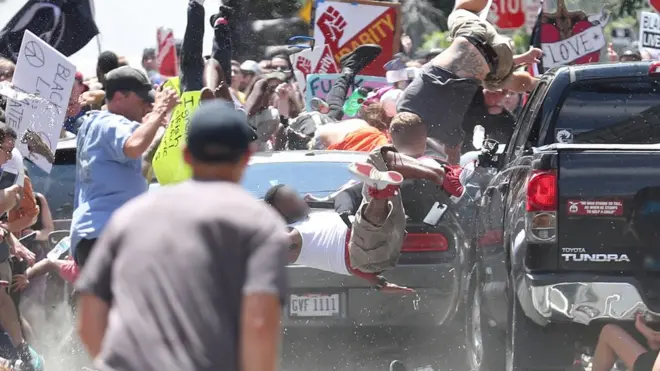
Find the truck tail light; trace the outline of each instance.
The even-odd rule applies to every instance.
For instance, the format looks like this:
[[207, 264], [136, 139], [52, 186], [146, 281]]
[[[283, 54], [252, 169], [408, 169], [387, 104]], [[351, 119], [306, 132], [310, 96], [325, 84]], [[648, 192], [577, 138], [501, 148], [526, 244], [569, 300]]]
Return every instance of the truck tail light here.
[[403, 252], [440, 252], [448, 250], [448, 240], [443, 234], [435, 233], [408, 233], [405, 238], [402, 249]]
[[650, 67], [649, 70], [649, 75], [652, 76], [660, 77], [660, 62], [653, 62]]
[[527, 183], [526, 208], [527, 213], [526, 222], [527, 238], [534, 242], [552, 242], [556, 241], [556, 214], [558, 202], [557, 172], [553, 170], [549, 171], [544, 171], [534, 170], [531, 175]]

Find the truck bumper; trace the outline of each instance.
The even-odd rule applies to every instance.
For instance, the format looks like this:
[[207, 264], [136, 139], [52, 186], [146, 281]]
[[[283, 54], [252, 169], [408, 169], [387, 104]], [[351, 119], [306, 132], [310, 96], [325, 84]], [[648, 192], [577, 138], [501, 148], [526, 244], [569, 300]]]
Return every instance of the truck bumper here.
[[547, 283], [539, 282], [538, 277], [527, 275], [526, 280], [529, 285], [530, 299], [534, 312], [530, 313], [526, 310], [527, 315], [537, 322], [542, 321], [546, 323], [551, 322], [569, 322], [587, 325], [593, 321], [603, 320], [608, 321], [634, 321], [637, 313], [641, 312], [645, 313], [650, 311], [644, 302], [643, 298], [635, 284], [631, 282], [565, 282]]

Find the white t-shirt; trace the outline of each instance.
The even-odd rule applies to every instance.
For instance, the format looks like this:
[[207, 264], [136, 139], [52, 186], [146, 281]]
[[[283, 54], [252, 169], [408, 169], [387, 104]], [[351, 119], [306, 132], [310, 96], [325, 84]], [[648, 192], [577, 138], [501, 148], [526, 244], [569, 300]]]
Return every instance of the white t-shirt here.
[[347, 240], [348, 227], [337, 213], [333, 211], [312, 212], [307, 219], [290, 225], [293, 228], [301, 235], [302, 243], [302, 247], [299, 256], [295, 263], [301, 265], [329, 272], [345, 275], [350, 275], [346, 265], [345, 251]]

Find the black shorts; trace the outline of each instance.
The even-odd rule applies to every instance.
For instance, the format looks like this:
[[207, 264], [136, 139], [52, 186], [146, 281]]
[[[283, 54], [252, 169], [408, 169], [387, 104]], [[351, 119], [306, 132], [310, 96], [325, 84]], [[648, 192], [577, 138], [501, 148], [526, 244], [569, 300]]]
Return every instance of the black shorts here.
[[76, 246], [75, 252], [73, 257], [76, 264], [82, 269], [88, 258], [97, 240], [98, 239], [81, 239]]
[[659, 353], [658, 351], [648, 351], [637, 358], [631, 371], [652, 371], [654, 364]]
[[397, 105], [397, 112], [409, 112], [419, 115], [428, 129], [428, 136], [437, 140], [441, 143], [453, 148], [461, 144], [465, 135], [462, 127], [464, 119], [470, 107], [475, 95], [481, 89], [478, 80], [461, 78], [448, 70], [426, 63], [421, 74], [417, 76], [405, 90]]

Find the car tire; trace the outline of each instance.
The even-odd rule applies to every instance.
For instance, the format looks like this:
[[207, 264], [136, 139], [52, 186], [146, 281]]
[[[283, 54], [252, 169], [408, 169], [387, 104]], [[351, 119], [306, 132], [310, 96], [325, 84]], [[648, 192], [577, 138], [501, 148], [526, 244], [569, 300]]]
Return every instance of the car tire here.
[[467, 363], [470, 370], [479, 371], [500, 371], [504, 369], [505, 340], [505, 334], [499, 329], [490, 325], [483, 298], [483, 285], [481, 277], [481, 268], [478, 262], [473, 268], [470, 275], [468, 294], [466, 301], [465, 314], [465, 321], [466, 349]]
[[510, 289], [507, 299], [509, 308], [505, 351], [505, 371], [512, 371], [568, 370], [572, 368], [576, 358], [574, 344], [570, 339], [570, 335], [550, 326], [545, 328], [535, 323], [524, 314], [517, 294]]

